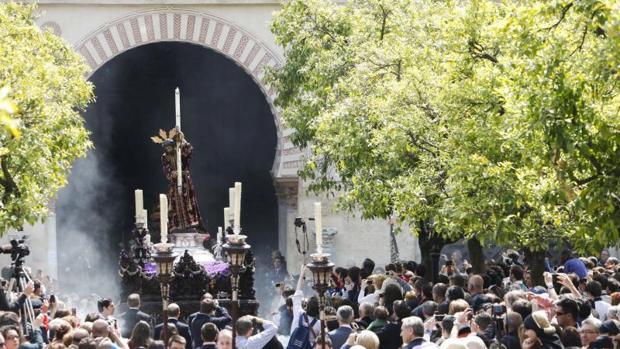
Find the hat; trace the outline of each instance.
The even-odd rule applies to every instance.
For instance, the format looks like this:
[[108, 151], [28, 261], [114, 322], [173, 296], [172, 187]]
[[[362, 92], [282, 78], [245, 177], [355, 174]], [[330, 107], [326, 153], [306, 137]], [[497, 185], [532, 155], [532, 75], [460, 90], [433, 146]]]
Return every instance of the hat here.
[[611, 320], [607, 320], [602, 323], [600, 327], [600, 333], [609, 335], [614, 336], [620, 334], [620, 329], [615, 321]]

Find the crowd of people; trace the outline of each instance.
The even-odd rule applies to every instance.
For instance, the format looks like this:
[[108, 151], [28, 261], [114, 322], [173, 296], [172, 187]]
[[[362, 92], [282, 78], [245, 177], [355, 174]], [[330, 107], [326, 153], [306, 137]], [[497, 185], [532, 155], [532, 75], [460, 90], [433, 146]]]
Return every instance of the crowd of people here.
[[378, 268], [372, 260], [366, 259], [360, 267], [335, 268], [327, 294], [325, 317], [328, 334], [324, 342], [320, 340], [319, 313], [319, 302], [314, 292], [304, 287], [303, 276], [307, 273], [303, 266], [295, 288], [278, 283], [279, 302], [273, 315], [281, 335], [297, 339], [297, 327], [308, 327], [310, 340], [317, 347], [371, 349], [423, 348], [464, 349], [504, 348], [509, 349], [620, 348], [620, 273], [618, 259], [610, 257], [606, 249], [599, 257], [577, 258], [569, 249], [561, 253], [559, 266], [554, 267], [547, 261], [543, 287], [532, 284], [531, 271], [522, 255], [515, 251], [508, 251], [501, 260], [487, 262], [484, 274], [475, 274], [472, 267], [457, 254], [445, 262], [435, 283], [429, 282], [425, 267], [412, 261], [391, 263]]
[[[488, 349], [551, 349], [574, 348], [593, 349], [620, 348], [620, 266], [617, 259], [604, 254], [599, 257], [578, 258], [565, 250], [557, 267], [547, 264], [548, 271], [544, 273], [544, 286], [534, 286], [527, 264], [517, 252], [508, 253], [502, 260], [487, 262], [485, 273], [474, 273], [471, 266], [456, 259], [445, 261], [435, 283], [429, 282], [425, 267], [412, 261], [390, 263], [384, 266], [377, 266], [368, 258], [360, 266], [334, 268], [323, 309], [326, 336], [321, 336], [320, 303], [315, 291], [311, 289], [312, 279], [304, 265], [295, 279], [285, 271], [283, 259], [273, 260], [276, 271], [269, 274], [274, 282], [274, 298], [271, 313], [268, 319], [249, 315], [242, 316], [234, 322], [227, 309], [223, 307], [208, 293], [201, 298], [199, 311], [184, 317], [178, 303], [168, 304], [168, 324], [156, 323], [151, 315], [141, 311], [140, 294], [131, 294], [126, 300], [127, 310], [118, 315], [116, 304], [110, 299], [97, 299], [97, 311], [79, 317], [66, 303], [47, 295], [43, 284], [37, 281], [29, 282], [21, 294], [0, 291], [0, 349], [148, 349], [230, 349], [234, 347], [242, 349], [281, 348], [298, 349], [323, 348], [334, 349]], [[24, 313], [24, 304], [32, 304], [34, 316]], [[163, 332], [167, 332], [167, 342], [163, 342]]]

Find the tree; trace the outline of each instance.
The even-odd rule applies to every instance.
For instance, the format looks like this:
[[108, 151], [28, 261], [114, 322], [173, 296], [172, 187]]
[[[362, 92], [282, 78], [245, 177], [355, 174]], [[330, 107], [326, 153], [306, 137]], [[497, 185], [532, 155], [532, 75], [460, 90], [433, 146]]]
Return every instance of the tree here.
[[82, 156], [91, 145], [80, 112], [92, 99], [92, 85], [84, 79], [87, 68], [82, 58], [73, 51], [70, 45], [50, 32], [39, 30], [33, 20], [34, 6], [9, 3], [0, 4], [0, 86], [5, 86], [7, 93], [6, 98], [14, 104], [12, 119], [8, 124], [13, 131], [0, 133], [0, 144], [3, 150], [0, 156], [0, 229], [3, 233], [10, 228], [20, 229], [25, 222], [32, 223], [47, 216], [49, 204], [59, 188], [66, 183], [68, 171], [76, 158]]
[[[302, 176], [310, 181], [309, 189], [318, 192], [339, 192], [339, 208], [347, 210], [359, 209], [363, 218], [388, 218], [394, 210], [399, 218], [419, 231], [422, 245], [423, 259], [430, 263], [430, 252], [439, 250], [445, 241], [446, 234], [439, 234], [432, 225], [434, 194], [441, 191], [442, 180], [440, 159], [432, 143], [438, 132], [426, 132], [426, 128], [434, 128], [432, 110], [428, 109], [423, 97], [415, 96], [423, 89], [411, 90], [412, 80], [403, 78], [418, 57], [410, 52], [418, 38], [408, 35], [410, 16], [418, 16], [408, 2], [362, 1], [340, 7], [328, 1], [288, 1], [274, 18], [272, 29], [279, 44], [285, 48], [286, 63], [281, 69], [270, 71], [269, 81], [279, 92], [275, 103], [282, 108], [284, 120], [297, 131], [291, 139], [297, 146], [310, 148], [312, 155], [301, 172]], [[414, 216], [401, 216], [397, 208], [402, 182], [415, 174], [426, 182], [424, 186], [427, 213]]]
[[339, 6], [326, 1], [289, 1], [277, 15], [272, 28], [288, 59], [284, 68], [272, 71], [269, 78], [280, 94], [275, 102], [282, 108], [285, 121], [296, 130], [294, 144], [312, 150], [301, 175], [310, 180], [312, 191], [338, 191], [340, 208], [359, 209], [366, 218], [387, 217], [392, 210], [402, 221], [418, 228], [421, 243], [463, 237], [485, 244], [492, 243], [524, 249], [538, 277], [548, 243], [554, 239], [570, 241], [585, 251], [618, 238], [619, 202], [617, 192], [619, 160], [617, 103], [618, 15], [611, 10], [617, 1], [529, 1], [500, 3], [482, 0], [452, 2], [367, 0], [351, 2]]

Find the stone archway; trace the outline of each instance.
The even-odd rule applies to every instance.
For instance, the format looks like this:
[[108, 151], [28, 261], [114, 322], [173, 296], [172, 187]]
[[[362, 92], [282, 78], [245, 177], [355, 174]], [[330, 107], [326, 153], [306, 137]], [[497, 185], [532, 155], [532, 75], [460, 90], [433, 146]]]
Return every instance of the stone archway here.
[[81, 54], [92, 69], [91, 74], [111, 59], [123, 52], [139, 46], [157, 42], [170, 41], [188, 42], [215, 50], [233, 61], [250, 75], [263, 92], [274, 116], [278, 141], [272, 169], [272, 175], [277, 186], [281, 178], [297, 178], [297, 171], [300, 165], [301, 151], [290, 142], [289, 137], [293, 130], [283, 128], [278, 111], [274, 106], [275, 91], [267, 86], [263, 80], [265, 67], [282, 65], [282, 60], [275, 52], [245, 29], [220, 17], [200, 12], [177, 9], [161, 9], [134, 13], [107, 23], [94, 30], [76, 44], [76, 50]]

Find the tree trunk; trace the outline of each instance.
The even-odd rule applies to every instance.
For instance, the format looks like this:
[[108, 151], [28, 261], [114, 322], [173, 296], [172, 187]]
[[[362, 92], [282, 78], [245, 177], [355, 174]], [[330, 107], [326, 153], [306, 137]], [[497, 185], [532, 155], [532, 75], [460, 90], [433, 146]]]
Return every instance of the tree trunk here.
[[478, 239], [474, 237], [475, 238], [468, 239], [466, 242], [474, 273], [477, 274], [481, 274], [486, 271], [486, 267], [484, 254], [482, 245]]
[[435, 232], [430, 224], [426, 221], [419, 221], [419, 245], [422, 256], [422, 263], [425, 267], [426, 271], [424, 278], [427, 281], [431, 281], [436, 284], [440, 270], [439, 261], [440, 254], [443, 246], [449, 242]]
[[531, 275], [533, 286], [545, 286], [543, 275], [543, 273], [545, 270], [545, 251], [537, 251], [533, 252], [528, 249], [525, 249], [525, 254]]
[[390, 259], [392, 263], [393, 263], [397, 262], [400, 258], [399, 257], [399, 251], [397, 243], [394, 232], [394, 225], [391, 221], [390, 224]]

